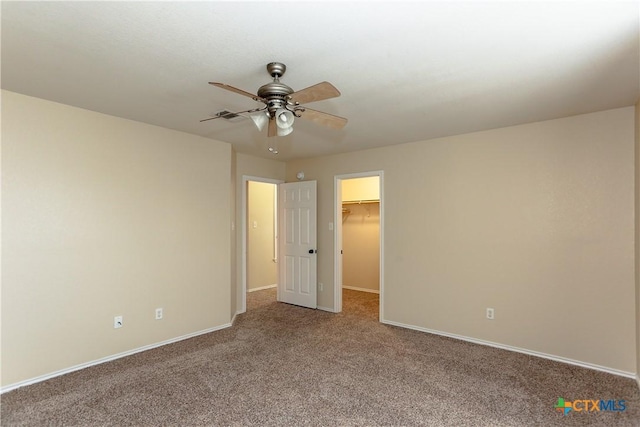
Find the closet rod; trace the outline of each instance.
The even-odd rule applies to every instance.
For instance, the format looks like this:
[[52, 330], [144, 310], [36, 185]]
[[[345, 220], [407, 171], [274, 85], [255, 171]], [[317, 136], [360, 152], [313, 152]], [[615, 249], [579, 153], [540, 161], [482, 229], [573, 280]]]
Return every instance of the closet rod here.
[[378, 203], [381, 201], [377, 200], [358, 200], [354, 201], [343, 201], [342, 203], [343, 205], [354, 204], [363, 204], [374, 203]]

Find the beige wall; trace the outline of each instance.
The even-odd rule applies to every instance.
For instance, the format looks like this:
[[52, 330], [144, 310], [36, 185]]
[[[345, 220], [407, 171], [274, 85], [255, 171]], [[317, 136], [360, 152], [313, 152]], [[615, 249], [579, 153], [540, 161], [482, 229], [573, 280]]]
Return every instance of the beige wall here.
[[275, 208], [276, 184], [248, 181], [248, 213], [247, 236], [248, 243], [247, 248], [247, 289], [263, 288], [277, 283], [277, 265], [274, 261], [276, 257], [275, 248]]
[[[4, 91], [2, 95], [2, 248], [2, 382], [5, 386], [148, 345], [228, 324], [230, 320], [230, 178], [231, 150], [228, 144]], [[124, 315], [124, 328], [113, 329], [113, 316]], [[154, 309], [164, 307], [164, 320], [154, 321]]]
[[341, 181], [342, 183], [342, 201], [379, 200], [380, 197], [379, 192], [380, 180], [378, 176], [373, 176], [371, 177], [367, 177], [347, 179]]
[[[358, 288], [364, 290], [379, 291], [380, 267], [379, 252], [380, 248], [379, 241], [380, 219], [378, 203], [366, 203], [362, 204], [348, 204], [343, 206], [350, 212], [343, 215], [342, 230], [343, 253], [342, 258], [343, 267], [342, 276], [342, 283], [344, 287]], [[344, 185], [350, 180], [342, 180], [344, 191]], [[362, 198], [367, 201], [374, 199]], [[373, 177], [377, 182], [379, 177]]]
[[243, 220], [242, 217], [242, 190], [243, 176], [247, 176], [284, 181], [285, 177], [285, 163], [278, 160], [260, 158], [241, 153], [237, 153], [236, 157], [235, 168], [236, 192], [235, 196], [236, 210], [235, 222], [236, 226], [236, 274], [235, 293], [237, 310], [240, 311], [242, 306], [242, 246], [242, 234], [239, 226]]
[[[304, 170], [307, 179], [318, 181], [318, 281], [324, 283], [324, 291], [318, 294], [318, 306], [333, 307], [333, 232], [326, 226], [333, 221], [333, 175], [384, 169], [385, 256], [384, 267], [384, 318], [390, 321], [540, 352], [631, 373], [636, 371], [634, 271], [634, 108], [626, 108], [457, 136], [314, 159], [292, 161], [287, 164], [287, 181], [294, 181], [296, 171]], [[496, 320], [485, 320], [485, 307], [494, 307]]]

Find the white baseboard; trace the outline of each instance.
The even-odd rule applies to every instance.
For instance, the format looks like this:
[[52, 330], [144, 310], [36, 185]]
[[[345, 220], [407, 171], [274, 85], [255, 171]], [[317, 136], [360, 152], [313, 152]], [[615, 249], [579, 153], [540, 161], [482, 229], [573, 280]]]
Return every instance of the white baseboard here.
[[556, 361], [586, 368], [604, 372], [637, 380], [640, 387], [640, 378], [634, 373], [619, 370], [590, 363], [530, 350], [478, 339], [463, 336], [411, 325], [382, 319], [381, 323], [419, 331], [447, 337], [478, 344], [502, 349]]
[[362, 288], [358, 287], [350, 286], [343, 285], [342, 288], [345, 289], [357, 291], [372, 293], [379, 294], [379, 290], [375, 290], [366, 288]]
[[277, 284], [271, 284], [273, 285], [269, 285], [261, 287], [250, 289], [247, 290], [249, 293], [262, 290], [269, 289], [277, 287]]
[[56, 377], [93, 366], [101, 364], [152, 349], [177, 342], [230, 327], [231, 327], [233, 322], [223, 325], [199, 331], [156, 343], [148, 345], [113, 355], [98, 359], [53, 372], [5, 386], [0, 389], [0, 394], [25, 386], [41, 382]]
[[636, 381], [638, 385], [639, 390], [640, 388], [640, 374], [639, 372], [636, 376]]
[[335, 313], [335, 310], [332, 308], [317, 306], [317, 309], [320, 310], [329, 312], [334, 313]]

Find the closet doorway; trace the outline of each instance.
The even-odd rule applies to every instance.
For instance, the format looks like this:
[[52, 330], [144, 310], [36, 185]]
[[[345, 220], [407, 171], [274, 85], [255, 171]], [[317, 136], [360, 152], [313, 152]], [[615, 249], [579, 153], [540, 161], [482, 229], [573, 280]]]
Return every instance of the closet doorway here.
[[277, 287], [278, 279], [278, 232], [277, 201], [278, 185], [281, 181], [255, 177], [243, 176], [242, 217], [242, 289], [239, 313], [247, 310], [246, 299], [247, 293]]
[[334, 304], [337, 312], [343, 311], [343, 291], [353, 297], [369, 299], [376, 293], [379, 299], [379, 319], [382, 319], [383, 281], [383, 245], [382, 171], [335, 176], [336, 211], [335, 228], [336, 246]]

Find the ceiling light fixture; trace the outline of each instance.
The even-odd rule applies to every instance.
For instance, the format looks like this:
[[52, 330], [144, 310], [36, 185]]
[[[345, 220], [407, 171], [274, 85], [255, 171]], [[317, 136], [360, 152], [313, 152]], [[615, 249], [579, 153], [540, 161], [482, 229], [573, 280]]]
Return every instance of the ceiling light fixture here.
[[262, 131], [269, 120], [269, 114], [263, 111], [253, 113], [249, 114], [250, 118], [252, 119], [259, 131]]
[[[347, 119], [305, 107], [300, 104], [330, 99], [340, 96], [340, 92], [330, 83], [325, 81], [298, 91], [280, 82], [280, 78], [284, 75], [286, 68], [284, 64], [277, 62], [267, 63], [267, 70], [273, 79], [272, 82], [262, 85], [255, 95], [251, 93], [223, 83], [208, 82], [212, 85], [253, 99], [264, 104], [265, 106], [229, 114], [237, 115], [248, 114], [260, 131], [267, 127], [269, 137], [289, 135], [293, 130], [294, 118], [302, 118], [335, 129], [341, 129], [347, 124]], [[223, 116], [217, 115], [216, 116], [201, 120], [201, 122], [216, 119]]]
[[276, 119], [277, 133], [278, 136], [285, 136], [291, 133], [293, 130], [294, 115], [291, 111], [283, 109], [278, 109], [275, 114]]

